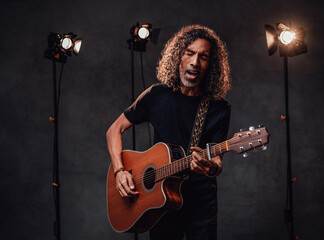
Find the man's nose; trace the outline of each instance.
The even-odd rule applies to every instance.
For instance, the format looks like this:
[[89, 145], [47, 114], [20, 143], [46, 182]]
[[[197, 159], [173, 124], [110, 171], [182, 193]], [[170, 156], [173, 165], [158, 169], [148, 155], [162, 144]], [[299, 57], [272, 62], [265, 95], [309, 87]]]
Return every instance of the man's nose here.
[[194, 66], [198, 66], [200, 62], [199, 61], [199, 56], [200, 55], [196, 54], [192, 56], [192, 60], [191, 64]]

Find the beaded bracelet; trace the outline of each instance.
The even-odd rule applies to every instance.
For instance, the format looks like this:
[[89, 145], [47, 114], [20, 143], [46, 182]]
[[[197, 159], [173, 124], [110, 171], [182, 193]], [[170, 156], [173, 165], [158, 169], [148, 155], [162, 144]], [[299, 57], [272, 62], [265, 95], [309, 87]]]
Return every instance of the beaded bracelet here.
[[117, 173], [122, 172], [120, 171], [125, 171], [127, 170], [123, 167], [122, 167], [118, 169], [114, 172], [114, 176], [116, 177]]

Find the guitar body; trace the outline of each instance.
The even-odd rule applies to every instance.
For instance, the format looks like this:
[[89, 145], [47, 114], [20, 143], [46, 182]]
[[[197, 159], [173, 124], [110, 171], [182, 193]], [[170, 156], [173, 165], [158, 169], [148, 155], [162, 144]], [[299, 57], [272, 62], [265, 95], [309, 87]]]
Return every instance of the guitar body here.
[[128, 150], [122, 152], [124, 167], [132, 174], [136, 189], [140, 193], [132, 198], [122, 198], [115, 185], [115, 179], [112, 166], [108, 169], [107, 184], [107, 195], [108, 217], [112, 227], [118, 232], [135, 232], [139, 233], [144, 232], [152, 228], [163, 215], [168, 211], [172, 209], [180, 209], [183, 201], [180, 190], [183, 178], [175, 176], [170, 177], [154, 183], [155, 178], [153, 170], [169, 164], [173, 161], [184, 157], [185, 153], [182, 147], [163, 143], [158, 143], [145, 152], [139, 152]]

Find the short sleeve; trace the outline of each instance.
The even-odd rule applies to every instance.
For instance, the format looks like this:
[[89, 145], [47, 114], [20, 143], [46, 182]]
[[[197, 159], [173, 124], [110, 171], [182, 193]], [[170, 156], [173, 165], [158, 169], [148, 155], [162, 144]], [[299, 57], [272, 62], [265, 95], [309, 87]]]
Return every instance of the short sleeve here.
[[153, 100], [152, 91], [152, 89], [154, 85], [153, 85], [147, 89], [143, 92], [140, 95], [131, 106], [127, 108], [124, 112], [124, 114], [129, 121], [134, 124], [140, 124], [140, 123], [148, 121], [148, 118], [151, 104]]

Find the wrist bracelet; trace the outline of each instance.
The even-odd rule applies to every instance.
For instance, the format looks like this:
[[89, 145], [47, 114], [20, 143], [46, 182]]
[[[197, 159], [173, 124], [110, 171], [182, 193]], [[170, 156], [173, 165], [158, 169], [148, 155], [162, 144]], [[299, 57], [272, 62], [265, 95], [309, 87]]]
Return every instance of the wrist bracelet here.
[[126, 171], [127, 170], [123, 167], [122, 167], [118, 169], [114, 172], [114, 176], [116, 177], [117, 173], [122, 171]]
[[209, 173], [205, 174], [207, 177], [213, 178], [216, 177], [219, 171], [219, 167], [218, 163], [214, 162], [213, 162], [216, 166], [215, 173], [213, 175], [207, 174]]

